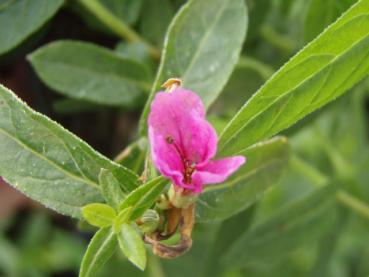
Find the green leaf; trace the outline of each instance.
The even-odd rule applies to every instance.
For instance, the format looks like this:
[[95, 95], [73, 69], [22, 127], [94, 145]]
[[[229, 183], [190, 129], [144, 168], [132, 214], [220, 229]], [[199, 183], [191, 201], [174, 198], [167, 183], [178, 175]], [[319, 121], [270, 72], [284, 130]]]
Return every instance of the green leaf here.
[[308, 114], [336, 98], [359, 81], [368, 74], [369, 66], [369, 0], [362, 0], [355, 5], [337, 21], [328, 28], [315, 40], [298, 53], [275, 74], [243, 107], [230, 122], [220, 136], [219, 147], [219, 155], [233, 155], [242, 151], [254, 143], [271, 136], [287, 128]]
[[334, 207], [334, 195], [335, 187], [328, 186], [324, 188], [316, 191], [310, 195], [291, 204], [283, 208], [270, 218], [264, 222], [253, 227], [234, 242], [229, 250], [223, 255], [222, 260], [223, 264], [232, 267], [244, 266], [255, 263], [262, 264], [270, 264], [279, 260], [305, 244], [313, 243], [319, 238], [323, 236], [333, 226], [336, 219], [336, 215]]
[[129, 220], [131, 216], [132, 212], [132, 207], [131, 207], [121, 210], [115, 219], [113, 227], [114, 232], [118, 234], [120, 232], [122, 224], [127, 223], [128, 223]]
[[83, 258], [80, 269], [79, 277], [84, 277], [95, 276], [96, 273], [113, 254], [115, 252], [117, 244], [117, 240], [115, 234], [111, 228], [102, 228], [95, 234], [91, 241]]
[[117, 209], [122, 202], [124, 198], [124, 194], [120, 186], [119, 182], [116, 178], [110, 171], [105, 169], [101, 169], [101, 171], [99, 175], [99, 183], [101, 187], [102, 196], [103, 196], [107, 203], [111, 206]]
[[[250, 208], [241, 212], [238, 214], [223, 221], [219, 226], [213, 238], [213, 242], [210, 247], [208, 257], [206, 261], [205, 274], [202, 276], [212, 276], [217, 277], [222, 275], [221, 273], [228, 268], [219, 263], [219, 257], [228, 250], [236, 238], [240, 236], [247, 231], [252, 223], [254, 216], [255, 208], [256, 204]], [[207, 226], [211, 226], [210, 224]]]
[[119, 154], [115, 159], [118, 163], [130, 169], [138, 174], [142, 174], [141, 173], [144, 169], [145, 160], [148, 149], [148, 139], [142, 136], [139, 140], [135, 141], [126, 147], [124, 151]]
[[100, 0], [102, 4], [106, 7], [119, 18], [124, 21], [131, 25], [137, 22], [140, 12], [141, 8], [143, 5], [143, 0]]
[[0, 235], [0, 246], [2, 250], [0, 252], [0, 267], [3, 273], [7, 276], [16, 276], [18, 275], [19, 267], [17, 263], [22, 253], [19, 253], [19, 249], [14, 245], [11, 242], [11, 241], [4, 236], [5, 232], [3, 234], [3, 231]]
[[126, 58], [124, 58], [105, 48], [89, 43], [78, 41], [58, 41], [46, 45], [32, 53], [28, 58], [34, 68], [41, 79], [51, 88], [62, 94], [73, 98], [85, 100], [100, 104], [129, 107], [136, 106], [142, 102], [144, 97], [143, 92], [148, 90], [151, 84], [149, 70], [141, 64]]
[[[249, 26], [247, 36], [248, 38], [246, 42], [247, 44], [251, 45], [251, 43], [254, 43], [258, 36], [260, 31], [260, 29], [263, 25], [271, 9], [273, 2], [269, 0], [256, 0], [258, 1], [250, 0], [252, 1], [247, 1], [249, 9]], [[279, 4], [283, 5], [287, 1], [283, 1]]]
[[146, 44], [142, 42], [131, 42], [129, 43], [121, 41], [115, 47], [114, 52], [124, 58], [130, 59], [146, 65], [150, 68], [155, 69], [156, 69], [157, 65], [153, 59], [150, 54], [150, 50], [147, 44]]
[[10, 91], [0, 84], [0, 175], [16, 188], [31, 198], [60, 213], [80, 218], [80, 209], [87, 204], [102, 201], [99, 189], [98, 176], [101, 168], [105, 168], [111, 171], [124, 188], [126, 193], [137, 187], [138, 181], [137, 175], [121, 166], [110, 161], [95, 151], [84, 142], [53, 121], [29, 108]]
[[272, 185], [276, 185], [282, 176], [288, 164], [289, 154], [289, 147], [286, 138], [282, 137], [273, 139], [269, 141], [258, 144], [241, 153], [247, 159], [246, 164], [242, 167], [224, 183], [216, 185], [208, 185], [197, 201], [196, 212], [197, 221], [201, 222], [205, 222], [225, 219], [247, 208], [261, 197], [266, 190]]
[[47, 0], [34, 0], [30, 1], [24, 0], [4, 0], [0, 2], [0, 55], [7, 52], [18, 45], [35, 32], [51, 18], [61, 7], [63, 3], [63, 0], [55, 0], [51, 1]]
[[122, 251], [132, 263], [140, 269], [143, 270], [145, 269], [147, 260], [146, 255], [146, 251], [144, 243], [141, 237], [133, 226], [125, 223], [121, 226], [121, 230], [118, 235], [118, 239], [120, 247]]
[[64, 99], [59, 99], [54, 101], [52, 104], [53, 111], [54, 111], [59, 114], [66, 115], [73, 115], [81, 113], [91, 112], [95, 112], [101, 110], [106, 107], [97, 104], [71, 98], [62, 98]]
[[164, 47], [163, 55], [158, 73], [152, 90], [141, 119], [141, 131], [146, 133], [146, 123], [151, 101], [160, 87], [167, 79], [175, 77], [183, 80], [185, 88], [190, 89], [199, 94], [207, 107], [214, 101], [222, 90], [230, 75], [238, 59], [245, 36], [247, 25], [247, 11], [243, 0], [192, 0], [185, 5], [174, 18], [168, 30]]
[[305, 20], [304, 33], [305, 41], [309, 41], [313, 39], [323, 31], [325, 27], [332, 23], [335, 20], [346, 10], [353, 4], [357, 1], [355, 0], [310, 0]]
[[140, 33], [144, 38], [151, 42], [152, 42], [161, 47], [163, 43], [166, 31], [170, 22], [174, 15], [174, 11], [169, 0], [158, 0], [154, 1], [150, 0], [144, 0], [144, 8], [142, 12], [141, 20], [139, 25]]
[[152, 206], [163, 191], [165, 187], [169, 180], [167, 180], [160, 176], [160, 177], [155, 178], [137, 188], [137, 189], [133, 191], [129, 194], [121, 205], [119, 209], [120, 211], [129, 207], [133, 207], [132, 215], [131, 216], [131, 221], [136, 219], [143, 214], [146, 210]]
[[94, 226], [102, 228], [111, 226], [112, 225], [117, 214], [116, 213], [114, 209], [108, 205], [100, 203], [93, 203], [87, 205], [82, 208], [82, 214], [88, 223]]

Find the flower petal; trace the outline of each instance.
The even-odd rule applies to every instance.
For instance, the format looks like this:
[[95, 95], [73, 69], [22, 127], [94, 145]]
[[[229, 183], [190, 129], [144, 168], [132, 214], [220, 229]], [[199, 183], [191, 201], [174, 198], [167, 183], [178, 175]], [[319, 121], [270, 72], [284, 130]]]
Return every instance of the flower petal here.
[[183, 167], [179, 165], [185, 159], [192, 163], [202, 163], [206, 162], [215, 155], [216, 151], [217, 138], [215, 130], [205, 119], [205, 110], [200, 98], [194, 93], [190, 91], [182, 89], [177, 89], [170, 93], [161, 92], [157, 93], [151, 107], [151, 111], [149, 117], [149, 133], [154, 161], [160, 171], [161, 166], [156, 163], [167, 163], [166, 167], [183, 172]]
[[196, 171], [193, 175], [193, 181], [196, 186], [202, 186], [206, 184], [212, 184], [224, 182], [227, 178], [237, 170], [241, 165], [245, 163], [246, 158], [242, 156], [235, 156], [233, 157], [229, 157], [209, 162], [209, 163], [200, 167], [196, 167]]

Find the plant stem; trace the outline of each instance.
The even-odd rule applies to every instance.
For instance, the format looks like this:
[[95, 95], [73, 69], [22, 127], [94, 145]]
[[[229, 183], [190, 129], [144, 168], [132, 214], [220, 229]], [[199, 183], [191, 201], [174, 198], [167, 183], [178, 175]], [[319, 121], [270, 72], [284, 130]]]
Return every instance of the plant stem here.
[[165, 277], [165, 274], [161, 264], [161, 261], [154, 255], [150, 255], [148, 266], [148, 272], [150, 277]]
[[262, 37], [272, 45], [287, 53], [287, 54], [291, 54], [296, 48], [296, 47], [295, 43], [288, 38], [278, 33], [268, 25], [264, 25], [261, 29], [261, 33]]
[[316, 132], [320, 139], [320, 144], [327, 155], [332, 164], [336, 174], [338, 176], [348, 179], [352, 178], [353, 175], [354, 177], [354, 170], [350, 163], [343, 157], [339, 151], [336, 150], [328, 140], [322, 133], [318, 128], [316, 128]]
[[116, 34], [122, 38], [130, 42], [141, 42], [146, 44], [152, 57], [159, 59], [160, 57], [160, 51], [155, 47], [149, 43], [138, 34], [132, 29], [123, 21], [117, 17], [112, 13], [103, 5], [97, 0], [79, 0], [82, 5], [92, 13], [107, 27]]
[[313, 167], [305, 161], [297, 156], [293, 155], [290, 160], [290, 163], [293, 169], [307, 178], [314, 186], [318, 187], [318, 188], [323, 186], [328, 183], [329, 179], [328, 176], [326, 176], [320, 172], [320, 171]]
[[270, 76], [274, 73], [275, 70], [270, 66], [254, 58], [246, 56], [240, 56], [239, 60], [236, 66], [239, 68], [250, 68], [254, 70], [262, 76], [264, 80], [268, 80]]
[[355, 211], [368, 219], [369, 219], [369, 207], [366, 203], [346, 192], [342, 190], [341, 190], [337, 192], [336, 196], [339, 201], [347, 207]]
[[[291, 159], [291, 165], [293, 169], [307, 177], [315, 187], [320, 187], [328, 183], [329, 177], [320, 172], [315, 168], [297, 156], [293, 156]], [[369, 219], [369, 206], [363, 201], [341, 189], [336, 192], [335, 197], [339, 202], [348, 208], [365, 217]]]

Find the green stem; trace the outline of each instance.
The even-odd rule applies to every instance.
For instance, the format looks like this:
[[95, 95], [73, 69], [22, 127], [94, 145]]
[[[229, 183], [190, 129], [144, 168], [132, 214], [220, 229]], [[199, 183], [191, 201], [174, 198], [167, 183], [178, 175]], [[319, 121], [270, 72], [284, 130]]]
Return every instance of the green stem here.
[[355, 211], [359, 214], [369, 219], [369, 207], [366, 203], [346, 192], [342, 190], [341, 190], [337, 192], [336, 196], [339, 201], [344, 205], [349, 208]]
[[353, 173], [354, 175], [354, 170], [350, 163], [342, 156], [340, 152], [337, 151], [328, 140], [321, 132], [318, 128], [316, 128], [316, 132], [320, 139], [319, 141], [323, 149], [327, 155], [335, 171], [336, 175], [346, 180], [352, 179]]
[[[320, 172], [315, 168], [297, 156], [293, 156], [291, 159], [291, 165], [293, 169], [302, 174], [309, 179], [314, 186], [320, 187], [328, 183], [329, 179], [327, 176]], [[348, 208], [365, 217], [369, 219], [369, 206], [364, 202], [352, 195], [343, 190], [338, 190], [335, 195], [337, 200], [342, 204]]]
[[254, 70], [262, 76], [264, 80], [268, 80], [270, 76], [274, 73], [274, 69], [268, 65], [254, 58], [246, 56], [240, 56], [237, 66], [239, 68], [249, 68]]
[[295, 155], [293, 155], [290, 160], [290, 163], [292, 167], [296, 172], [300, 173], [308, 179], [313, 185], [317, 187], [321, 187], [328, 183], [329, 179], [328, 177], [323, 174], [315, 168], [302, 159]]
[[122, 38], [130, 42], [141, 42], [146, 44], [152, 57], [159, 59], [160, 57], [160, 51], [145, 40], [125, 23], [125, 22], [121, 20], [112, 13], [103, 5], [97, 0], [79, 0], [82, 5], [92, 13], [107, 27], [116, 34]]
[[293, 41], [292, 41], [288, 38], [280, 34], [270, 27], [271, 26], [264, 25], [261, 29], [261, 34], [264, 39], [274, 46], [285, 52], [289, 54], [293, 52], [295, 50], [296, 46]]
[[148, 265], [148, 270], [149, 276], [154, 277], [165, 277], [165, 274], [160, 261], [155, 255], [151, 255], [149, 256]]

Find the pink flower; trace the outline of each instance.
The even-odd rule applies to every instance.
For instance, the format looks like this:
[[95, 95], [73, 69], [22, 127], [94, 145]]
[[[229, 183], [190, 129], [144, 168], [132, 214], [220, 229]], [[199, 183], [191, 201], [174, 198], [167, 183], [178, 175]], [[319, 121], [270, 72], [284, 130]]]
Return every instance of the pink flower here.
[[180, 88], [178, 88], [169, 93], [165, 92], [157, 93], [151, 106], [151, 110], [148, 121], [149, 127], [149, 137], [151, 145], [151, 150], [153, 162], [162, 175], [170, 179], [175, 186], [183, 188], [189, 192], [200, 193], [204, 185], [219, 183], [223, 182], [243, 164], [245, 163], [245, 157], [241, 156], [229, 157], [217, 160], [210, 160], [215, 156], [217, 147], [217, 136], [215, 130], [205, 118], [205, 110], [200, 98], [194, 92]]

